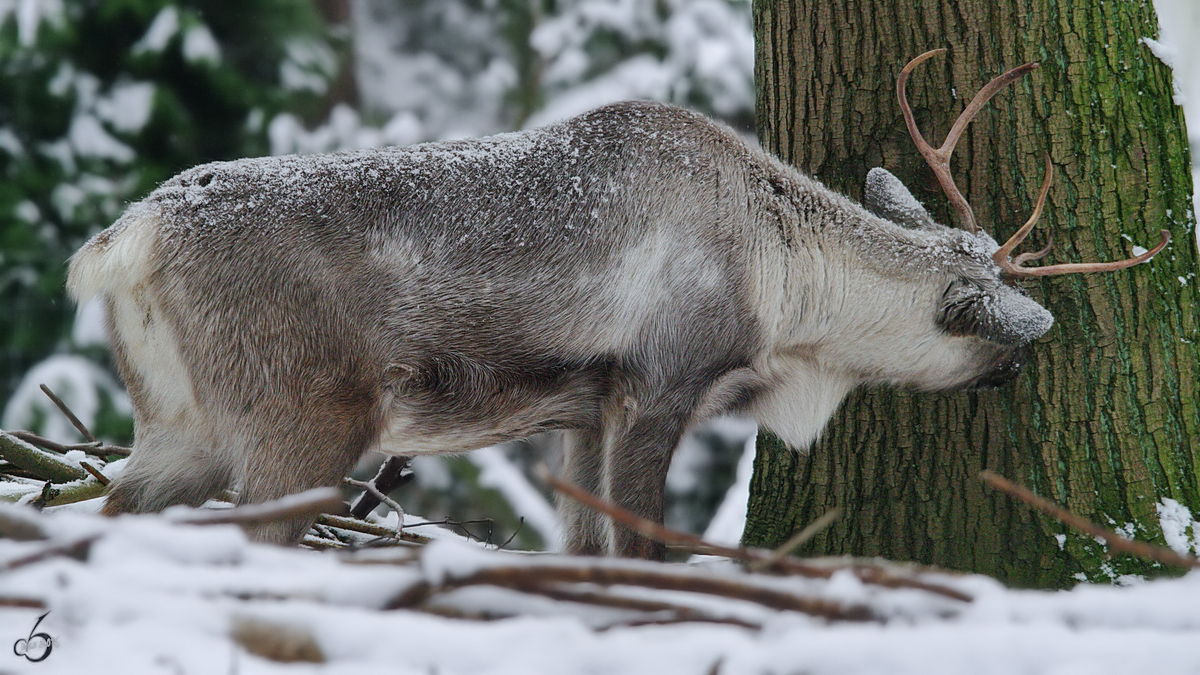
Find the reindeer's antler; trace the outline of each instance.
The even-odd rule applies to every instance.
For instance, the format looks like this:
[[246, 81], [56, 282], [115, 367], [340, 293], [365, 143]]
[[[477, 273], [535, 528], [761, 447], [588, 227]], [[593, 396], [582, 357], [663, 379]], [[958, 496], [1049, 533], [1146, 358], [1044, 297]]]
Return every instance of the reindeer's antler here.
[[[974, 234], [980, 231], [970, 204], [956, 187], [949, 169], [949, 162], [955, 146], [966, 127], [988, 101], [1005, 86], [1039, 67], [1039, 63], [1028, 63], [1010, 70], [993, 79], [980, 90], [957, 118], [941, 147], [935, 149], [925, 139], [918, 129], [905, 93], [907, 79], [916, 66], [935, 55], [944, 53], [947, 49], [942, 48], [926, 52], [911, 60], [902, 70], [897, 79], [896, 88], [900, 106], [910, 135], [959, 215], [961, 227]], [[1050, 159], [1047, 155], [1045, 177], [1035, 209], [1029, 220], [1002, 246], [994, 253], [994, 260], [1006, 274], [1016, 277], [1046, 276], [1075, 273], [1113, 271], [1126, 268], [1147, 260], [1159, 252], [1171, 240], [1169, 231], [1161, 229], [1162, 241], [1152, 249], [1133, 258], [1109, 263], [1091, 263], [1061, 264], [1030, 268], [1024, 267], [1023, 263], [1044, 257], [1050, 251], [1050, 246], [1036, 253], [1024, 253], [1011, 258], [1012, 251], [1023, 241], [1039, 219], [1052, 181], [1053, 171]]]

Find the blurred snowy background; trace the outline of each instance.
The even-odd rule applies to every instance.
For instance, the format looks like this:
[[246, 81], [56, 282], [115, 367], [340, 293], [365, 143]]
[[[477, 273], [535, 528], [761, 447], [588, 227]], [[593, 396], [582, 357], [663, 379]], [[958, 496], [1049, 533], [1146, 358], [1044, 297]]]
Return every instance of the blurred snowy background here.
[[[270, 153], [317, 152], [473, 136], [545, 124], [617, 99], [648, 98], [692, 106], [751, 134], [754, 119], [753, 44], [748, 0], [241, 0], [237, 2], [156, 0], [0, 0], [0, 164], [6, 179], [0, 187], [0, 315], [8, 326], [1, 332], [0, 387], [4, 429], [30, 429], [62, 441], [77, 441], [77, 434], [37, 389], [43, 382], [59, 394], [100, 435], [117, 442], [131, 441], [130, 403], [108, 367], [100, 312], [91, 305], [76, 313], [62, 294], [65, 260], [87, 237], [109, 224], [124, 206], [182, 168], [205, 161]], [[548, 497], [521, 476], [539, 451], [522, 442], [456, 458], [423, 458], [416, 463], [417, 489], [402, 490], [401, 502], [411, 511], [433, 519], [491, 519], [492, 525], [471, 525], [474, 534], [501, 542], [517, 531], [516, 547], [555, 547], [555, 524]], [[702, 533], [721, 509], [707, 536], [716, 540], [737, 541], [745, 491], [729, 491], [740, 465], [747, 482], [753, 426], [730, 421], [700, 431], [685, 442], [669, 476], [669, 526]], [[1200, 4], [1194, 0], [1156, 0], [1164, 34], [1146, 45], [1176, 69], [1177, 102], [1191, 114], [1193, 158], [1200, 139]]]

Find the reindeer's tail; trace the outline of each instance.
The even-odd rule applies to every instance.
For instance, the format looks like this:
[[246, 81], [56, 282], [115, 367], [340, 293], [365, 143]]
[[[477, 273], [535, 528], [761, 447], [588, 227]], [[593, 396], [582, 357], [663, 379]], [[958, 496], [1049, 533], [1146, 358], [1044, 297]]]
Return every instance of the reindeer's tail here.
[[105, 295], [111, 298], [142, 284], [156, 269], [154, 251], [158, 236], [160, 219], [156, 210], [141, 204], [133, 206], [112, 226], [91, 238], [70, 260], [67, 284], [67, 291], [79, 306], [98, 295]]

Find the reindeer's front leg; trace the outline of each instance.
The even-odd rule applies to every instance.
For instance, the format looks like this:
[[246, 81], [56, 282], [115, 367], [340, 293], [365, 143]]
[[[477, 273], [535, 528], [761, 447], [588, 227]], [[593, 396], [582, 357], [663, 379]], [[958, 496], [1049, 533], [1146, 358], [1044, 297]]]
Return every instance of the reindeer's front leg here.
[[[597, 428], [583, 428], [559, 432], [563, 456], [563, 475], [566, 480], [594, 495], [601, 494], [603, 467], [602, 455], [603, 439], [602, 430]], [[602, 515], [570, 498], [560, 494], [558, 498], [558, 511], [563, 527], [566, 552], [576, 555], [602, 556], [607, 552], [611, 528]]]
[[[662, 524], [664, 519], [666, 478], [672, 456], [680, 441], [686, 425], [680, 416], [654, 410], [635, 411], [628, 407], [612, 424], [606, 424], [603, 497], [640, 517]], [[619, 524], [614, 524], [610, 555], [660, 560], [665, 558], [665, 545], [652, 541]]]

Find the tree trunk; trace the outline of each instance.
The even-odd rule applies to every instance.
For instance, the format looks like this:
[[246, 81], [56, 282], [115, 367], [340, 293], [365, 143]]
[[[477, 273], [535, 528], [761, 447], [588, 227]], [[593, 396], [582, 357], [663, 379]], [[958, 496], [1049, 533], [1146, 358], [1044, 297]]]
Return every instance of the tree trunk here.
[[917, 68], [907, 90], [920, 128], [936, 147], [963, 106], [988, 79], [1020, 63], [1039, 60], [1041, 67], [997, 96], [960, 139], [953, 174], [984, 228], [1002, 242], [1029, 216], [1049, 153], [1056, 170], [1046, 210], [1027, 250], [1039, 249], [1054, 231], [1054, 252], [1042, 263], [1112, 260], [1129, 257], [1131, 242], [1150, 248], [1166, 227], [1174, 240], [1153, 262], [1115, 273], [1058, 277], [1022, 283], [1056, 317], [1056, 326], [1033, 346], [1023, 376], [1002, 390], [938, 394], [876, 388], [853, 393], [831, 422], [823, 438], [807, 454], [791, 452], [769, 434], [761, 434], [745, 539], [751, 545], [772, 546], [834, 506], [844, 509], [842, 520], [801, 549], [802, 554], [881, 556], [985, 573], [1015, 585], [1050, 587], [1157, 571], [1154, 564], [1125, 557], [1107, 558], [1103, 546], [984, 487], [976, 475], [988, 467], [1093, 520], [1143, 540], [1165, 543], [1157, 507], [1168, 497], [1200, 513], [1200, 402], [1197, 395], [1196, 242], [1190, 201], [1192, 186], [1182, 110], [1172, 103], [1171, 73], [1140, 39], [1159, 32], [1150, 3], [1055, 0], [875, 0], [776, 0], [755, 2], [759, 135], [768, 149], [834, 188], [859, 198], [867, 169], [882, 165], [903, 179], [939, 221], [953, 226], [947, 202], [908, 136], [895, 97], [895, 78], [907, 60], [932, 48], [950, 49]]

